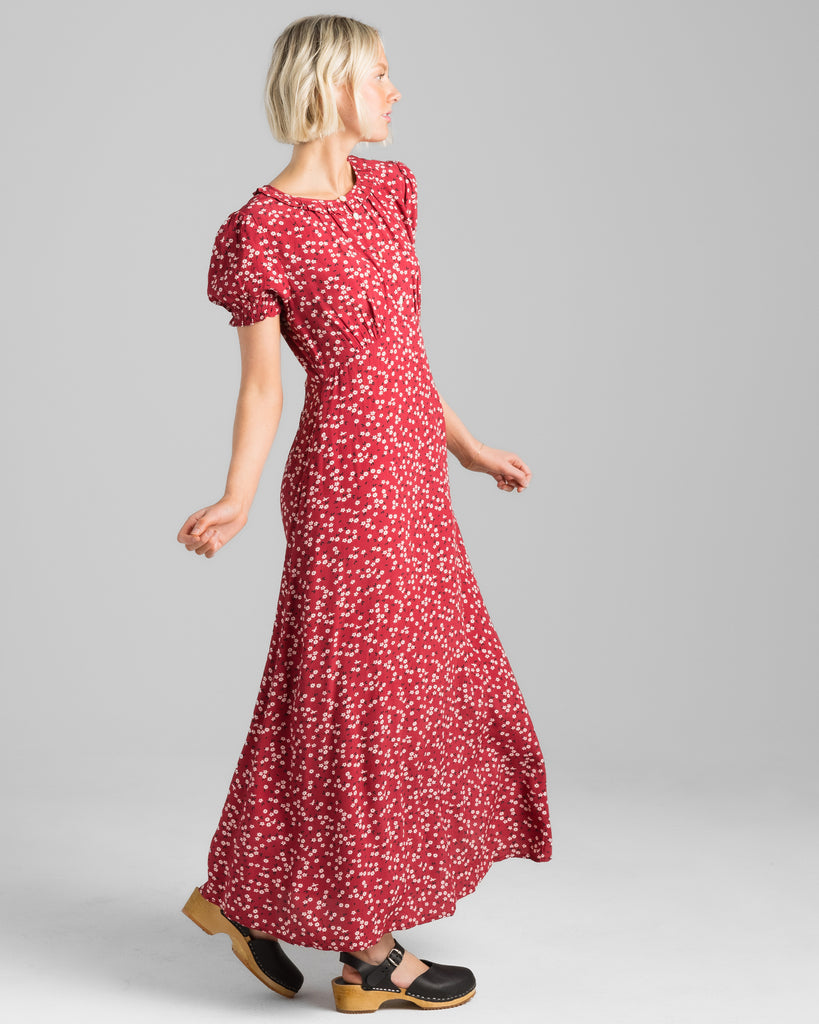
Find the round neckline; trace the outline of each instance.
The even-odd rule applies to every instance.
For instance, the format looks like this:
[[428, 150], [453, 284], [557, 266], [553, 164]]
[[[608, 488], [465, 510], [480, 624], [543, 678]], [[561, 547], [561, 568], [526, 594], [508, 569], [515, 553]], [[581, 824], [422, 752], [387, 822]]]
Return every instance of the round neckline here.
[[347, 161], [351, 165], [355, 180], [350, 190], [342, 196], [332, 199], [324, 199], [295, 195], [268, 184], [260, 186], [254, 193], [263, 193], [295, 205], [310, 205], [317, 204], [323, 207], [330, 206], [345, 206], [362, 199], [365, 192], [365, 183], [361, 158], [353, 154], [348, 154]]

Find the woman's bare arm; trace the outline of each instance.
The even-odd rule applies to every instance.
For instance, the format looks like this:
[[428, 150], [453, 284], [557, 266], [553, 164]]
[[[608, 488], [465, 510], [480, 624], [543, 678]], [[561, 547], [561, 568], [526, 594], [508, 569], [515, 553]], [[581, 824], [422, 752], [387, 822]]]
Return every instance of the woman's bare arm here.
[[189, 549], [210, 558], [245, 525], [260, 479], [262, 471], [280, 421], [283, 399], [281, 375], [281, 341], [279, 316], [273, 316], [251, 325], [237, 328], [242, 360], [240, 385], [234, 421], [231, 457], [224, 494], [217, 502], [191, 514], [180, 529], [177, 539]]
[[469, 468], [481, 447], [481, 442], [477, 441], [460, 419], [439, 393], [439, 398], [444, 411], [447, 439], [447, 448], [458, 460], [464, 468]]
[[464, 468], [489, 474], [496, 480], [499, 489], [507, 491], [516, 490], [520, 492], [527, 486], [531, 478], [531, 470], [515, 453], [488, 447], [482, 442], [477, 441], [457, 415], [438, 393], [444, 413], [447, 439], [447, 448], [458, 460]]

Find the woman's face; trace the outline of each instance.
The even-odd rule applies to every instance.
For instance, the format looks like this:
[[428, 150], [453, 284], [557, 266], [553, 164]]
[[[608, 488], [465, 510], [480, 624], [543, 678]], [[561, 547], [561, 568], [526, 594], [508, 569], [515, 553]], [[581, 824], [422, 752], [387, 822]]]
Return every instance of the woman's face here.
[[360, 87], [360, 100], [370, 125], [370, 133], [365, 135], [365, 128], [359, 122], [349, 89], [345, 87], [336, 87], [336, 100], [339, 112], [347, 131], [357, 135], [360, 141], [382, 141], [388, 137], [390, 126], [390, 112], [393, 104], [402, 96], [389, 79], [387, 62], [383, 47], [379, 45], [379, 53], [374, 64], [368, 71]]

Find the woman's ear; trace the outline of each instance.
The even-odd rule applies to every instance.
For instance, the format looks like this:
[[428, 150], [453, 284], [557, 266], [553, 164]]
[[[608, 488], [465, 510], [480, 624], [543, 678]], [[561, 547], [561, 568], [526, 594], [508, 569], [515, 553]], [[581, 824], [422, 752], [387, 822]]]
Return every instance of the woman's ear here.
[[348, 80], [340, 83], [333, 83], [332, 88], [337, 111], [340, 118], [346, 128], [349, 128], [350, 124], [355, 121], [355, 109], [352, 86]]

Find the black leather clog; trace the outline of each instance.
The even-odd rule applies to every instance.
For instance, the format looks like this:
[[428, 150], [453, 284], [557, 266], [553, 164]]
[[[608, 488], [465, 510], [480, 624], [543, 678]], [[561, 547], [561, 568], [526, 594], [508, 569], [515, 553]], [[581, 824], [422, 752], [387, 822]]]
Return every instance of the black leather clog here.
[[405, 948], [394, 938], [394, 947], [383, 961], [376, 965], [369, 964], [348, 952], [340, 952], [339, 960], [356, 968], [362, 976], [362, 984], [347, 982], [340, 976], [332, 980], [336, 1009], [341, 1012], [370, 1012], [379, 1008], [383, 1002], [393, 999], [407, 1000], [424, 1009], [443, 1008], [462, 1004], [475, 996], [476, 980], [472, 971], [466, 967], [441, 964], [421, 958], [428, 969], [417, 977], [404, 989], [391, 982], [391, 974], [403, 958]]
[[302, 986], [304, 979], [303, 974], [283, 950], [278, 940], [253, 938], [248, 928], [228, 918], [218, 906], [205, 899], [197, 886], [183, 908], [183, 913], [210, 935], [220, 932], [229, 934], [234, 954], [255, 976], [267, 986], [282, 995], [292, 998]]

